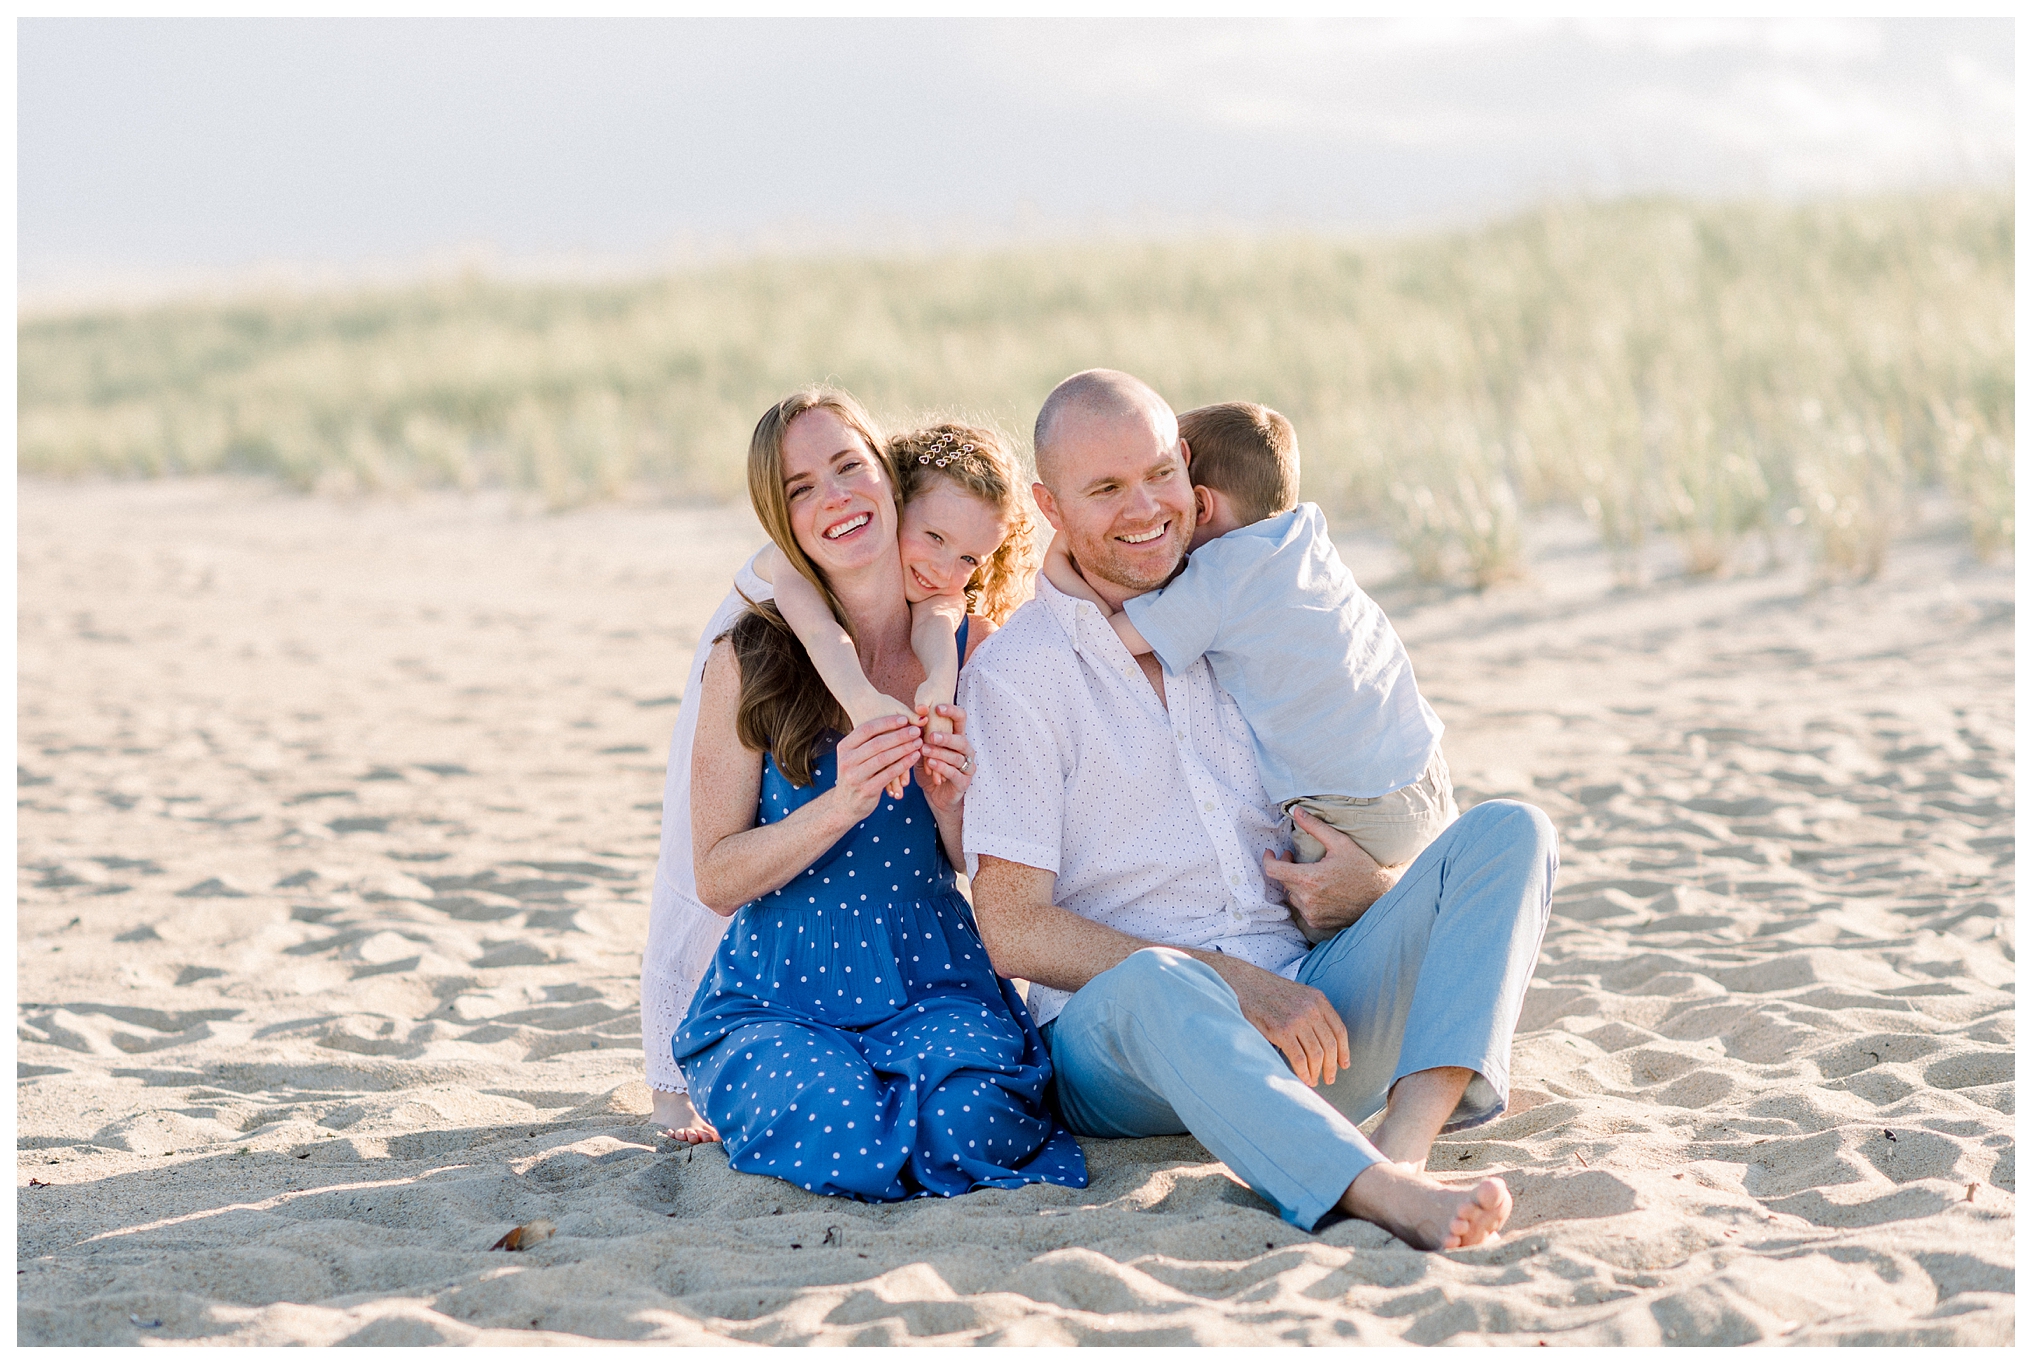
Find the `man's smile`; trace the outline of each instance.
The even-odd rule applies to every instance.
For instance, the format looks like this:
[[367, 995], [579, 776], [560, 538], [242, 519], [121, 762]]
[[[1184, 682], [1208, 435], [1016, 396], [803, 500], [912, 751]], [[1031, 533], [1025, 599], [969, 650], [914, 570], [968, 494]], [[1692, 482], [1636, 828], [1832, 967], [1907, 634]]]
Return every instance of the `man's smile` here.
[[1126, 544], [1138, 545], [1151, 542], [1162, 536], [1169, 529], [1169, 522], [1164, 522], [1146, 532], [1133, 535], [1122, 535], [1115, 538]]

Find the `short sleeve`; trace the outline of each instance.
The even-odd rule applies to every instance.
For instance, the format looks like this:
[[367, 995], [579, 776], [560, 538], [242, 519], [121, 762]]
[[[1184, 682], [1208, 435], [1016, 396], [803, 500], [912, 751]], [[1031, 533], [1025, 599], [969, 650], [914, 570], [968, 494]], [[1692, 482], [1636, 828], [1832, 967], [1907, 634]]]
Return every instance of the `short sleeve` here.
[[1247, 576], [1248, 563], [1235, 563], [1245, 546], [1215, 541], [1195, 552], [1184, 569], [1165, 587], [1128, 599], [1123, 608], [1169, 674], [1182, 674], [1213, 646], [1231, 609], [1240, 578]]
[[735, 588], [750, 601], [773, 600], [773, 585], [760, 578], [755, 571], [755, 564], [764, 550], [759, 549], [737, 569], [734, 580]]
[[1039, 714], [1030, 701], [991, 673], [972, 666], [962, 673], [957, 702], [966, 713], [966, 730], [975, 752], [976, 772], [966, 795], [963, 838], [967, 874], [976, 874], [980, 855], [991, 856], [1057, 874], [1060, 867], [1066, 780], [1061, 729]]

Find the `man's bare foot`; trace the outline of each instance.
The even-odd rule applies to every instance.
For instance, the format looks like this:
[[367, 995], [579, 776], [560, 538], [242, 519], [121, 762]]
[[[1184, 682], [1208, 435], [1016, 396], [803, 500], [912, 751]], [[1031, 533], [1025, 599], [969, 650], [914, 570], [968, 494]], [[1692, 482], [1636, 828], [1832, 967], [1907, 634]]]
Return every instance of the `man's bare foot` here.
[[692, 1144], [719, 1141], [719, 1133], [696, 1109], [688, 1093], [652, 1089], [652, 1122], [664, 1136]]
[[1506, 1222], [1513, 1206], [1511, 1196], [1501, 1178], [1489, 1178], [1466, 1190], [1444, 1186], [1430, 1176], [1401, 1164], [1378, 1162], [1358, 1175], [1339, 1202], [1349, 1214], [1375, 1223], [1412, 1246], [1426, 1250], [1450, 1250], [1476, 1245], [1494, 1236]]

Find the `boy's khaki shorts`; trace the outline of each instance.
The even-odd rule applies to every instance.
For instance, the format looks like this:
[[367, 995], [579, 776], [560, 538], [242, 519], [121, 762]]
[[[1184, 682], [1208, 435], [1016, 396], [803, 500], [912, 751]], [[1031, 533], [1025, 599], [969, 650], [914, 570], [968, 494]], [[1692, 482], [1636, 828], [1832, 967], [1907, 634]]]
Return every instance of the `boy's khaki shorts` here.
[[[1419, 780], [1376, 798], [1361, 798], [1331, 795], [1295, 798], [1283, 804], [1287, 814], [1295, 805], [1301, 807], [1358, 843], [1380, 866], [1395, 867], [1409, 863], [1459, 815], [1448, 768], [1442, 752], [1437, 748]], [[1292, 841], [1297, 862], [1306, 863], [1320, 860], [1325, 851], [1323, 844], [1292, 822]]]

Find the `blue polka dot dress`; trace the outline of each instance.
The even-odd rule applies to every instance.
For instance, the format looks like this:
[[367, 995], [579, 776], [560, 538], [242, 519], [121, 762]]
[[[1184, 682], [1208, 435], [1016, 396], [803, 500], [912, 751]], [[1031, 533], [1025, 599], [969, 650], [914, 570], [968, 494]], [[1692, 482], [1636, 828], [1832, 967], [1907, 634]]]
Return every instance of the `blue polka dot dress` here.
[[[702, 1111], [719, 1131], [733, 1169], [780, 1178], [814, 1192], [882, 1202], [1044, 1182], [1085, 1188], [1087, 1175], [1080, 1146], [1044, 1107], [1051, 1066], [1034, 1024], [1015, 989], [995, 974], [943, 851], [930, 809], [914, 779], [899, 800], [884, 795], [876, 810], [788, 885], [739, 909], [672, 1045]], [[828, 751], [815, 765], [813, 785], [796, 788], [765, 755], [759, 819], [778, 822], [835, 784], [837, 755]]]

